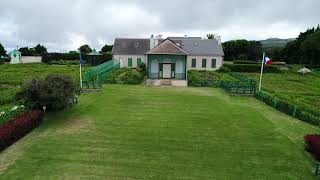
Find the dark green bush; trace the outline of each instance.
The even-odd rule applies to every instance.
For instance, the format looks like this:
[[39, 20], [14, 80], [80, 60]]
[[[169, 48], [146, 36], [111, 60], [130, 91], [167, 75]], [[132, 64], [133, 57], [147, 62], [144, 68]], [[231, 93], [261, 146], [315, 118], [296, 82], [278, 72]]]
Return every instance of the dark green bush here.
[[[254, 73], [252, 72], [259, 73], [261, 70], [261, 65], [259, 64], [255, 65], [257, 64], [225, 64], [224, 66], [230, 69], [231, 71], [236, 72], [249, 72]], [[279, 68], [278, 66], [269, 65], [265, 65], [264, 68], [264, 72], [267, 73], [280, 73], [282, 72]]]
[[24, 84], [21, 91], [17, 95], [17, 99], [30, 108], [41, 109], [44, 105], [49, 110], [61, 110], [65, 108], [72, 103], [76, 94], [77, 90], [76, 86], [71, 77], [63, 75], [57, 74], [52, 74], [47, 76], [44, 80], [42, 79], [33, 79], [26, 82]]
[[138, 65], [137, 71], [141, 72], [145, 72], [146, 70], [146, 64], [144, 63], [142, 63]]
[[224, 66], [220, 67], [216, 72], [221, 73], [227, 73], [232, 71], [228, 68]]
[[54, 65], [79, 65], [79, 60], [59, 60], [57, 61], [52, 61], [47, 64]]
[[262, 64], [260, 62], [254, 61], [245, 61], [241, 60], [237, 60], [232, 63], [234, 64]]

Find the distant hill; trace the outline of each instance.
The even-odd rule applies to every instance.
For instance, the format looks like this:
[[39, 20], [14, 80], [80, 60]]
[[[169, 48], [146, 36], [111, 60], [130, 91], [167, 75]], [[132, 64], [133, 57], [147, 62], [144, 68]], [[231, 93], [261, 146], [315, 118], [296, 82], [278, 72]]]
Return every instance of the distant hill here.
[[284, 47], [287, 43], [295, 40], [295, 38], [284, 39], [274, 38], [268, 38], [270, 39], [262, 40], [261, 41], [263, 49], [266, 49], [276, 47]]

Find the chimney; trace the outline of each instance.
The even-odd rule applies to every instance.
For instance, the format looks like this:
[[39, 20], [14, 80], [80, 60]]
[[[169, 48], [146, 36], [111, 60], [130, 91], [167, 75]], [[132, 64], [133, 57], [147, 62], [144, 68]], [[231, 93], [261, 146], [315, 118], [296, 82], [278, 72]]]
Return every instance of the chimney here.
[[153, 35], [151, 35], [150, 40], [150, 50], [154, 48], [155, 46], [155, 40]]
[[217, 35], [216, 38], [217, 41], [220, 46], [222, 44], [221, 40], [221, 36]]

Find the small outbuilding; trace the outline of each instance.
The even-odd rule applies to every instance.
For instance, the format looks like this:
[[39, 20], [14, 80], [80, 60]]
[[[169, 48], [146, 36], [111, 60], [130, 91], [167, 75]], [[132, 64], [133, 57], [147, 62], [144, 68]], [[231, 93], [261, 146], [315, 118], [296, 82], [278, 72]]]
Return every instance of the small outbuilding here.
[[10, 64], [17, 64], [22, 63], [21, 58], [22, 60], [21, 52], [17, 50], [14, 50], [9, 53], [10, 59]]
[[94, 50], [90, 53], [86, 55], [88, 56], [90, 60], [90, 64], [91, 66], [95, 66], [99, 64], [99, 63], [95, 61], [97, 61], [97, 57], [102, 56], [102, 54], [101, 54], [94, 49], [92, 49]]

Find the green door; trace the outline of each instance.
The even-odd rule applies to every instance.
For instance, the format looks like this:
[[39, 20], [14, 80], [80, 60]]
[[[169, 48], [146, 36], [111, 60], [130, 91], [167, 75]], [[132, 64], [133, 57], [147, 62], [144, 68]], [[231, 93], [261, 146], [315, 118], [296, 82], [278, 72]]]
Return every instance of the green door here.
[[132, 58], [128, 58], [128, 67], [132, 67]]

